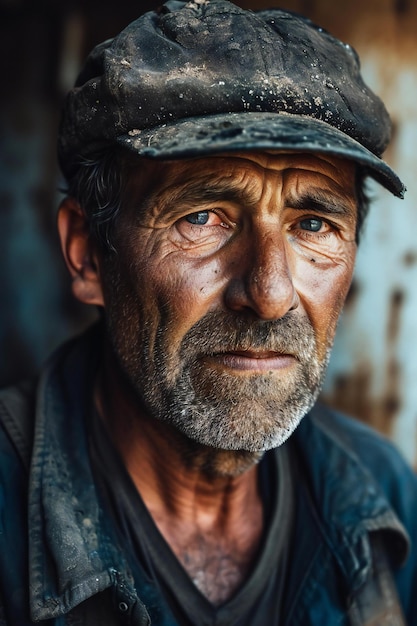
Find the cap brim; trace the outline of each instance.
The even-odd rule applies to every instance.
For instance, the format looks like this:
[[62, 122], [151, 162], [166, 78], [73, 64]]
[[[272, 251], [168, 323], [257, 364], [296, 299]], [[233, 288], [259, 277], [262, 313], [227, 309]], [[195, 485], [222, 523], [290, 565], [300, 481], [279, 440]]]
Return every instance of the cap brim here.
[[254, 150], [276, 150], [314, 152], [344, 157], [355, 161], [364, 167], [369, 175], [375, 179], [397, 197], [403, 198], [406, 189], [400, 179], [388, 165], [354, 139], [325, 122], [310, 117], [284, 113], [242, 112], [196, 117], [184, 119], [145, 130], [132, 129], [126, 134], [118, 137], [117, 142], [144, 157], [159, 159], [195, 158], [217, 153]]

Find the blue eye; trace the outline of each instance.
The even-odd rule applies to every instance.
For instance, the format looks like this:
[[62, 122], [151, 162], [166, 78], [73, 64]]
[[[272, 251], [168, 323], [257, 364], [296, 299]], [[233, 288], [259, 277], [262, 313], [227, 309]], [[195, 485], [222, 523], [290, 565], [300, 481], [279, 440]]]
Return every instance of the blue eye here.
[[300, 228], [313, 232], [317, 232], [320, 231], [323, 225], [323, 221], [317, 218], [306, 218], [308, 219], [301, 220], [299, 224], [300, 224]]
[[186, 216], [185, 219], [190, 223], [196, 225], [206, 225], [209, 219], [209, 212], [207, 211], [198, 211], [200, 212], [193, 213]]

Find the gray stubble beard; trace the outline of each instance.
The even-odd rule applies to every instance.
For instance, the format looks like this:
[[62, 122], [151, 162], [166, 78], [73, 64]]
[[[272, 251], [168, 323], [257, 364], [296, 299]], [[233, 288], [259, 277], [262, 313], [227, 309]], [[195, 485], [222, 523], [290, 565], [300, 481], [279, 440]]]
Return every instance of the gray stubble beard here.
[[[132, 345], [136, 344], [131, 340], [129, 354], [115, 346], [123, 368], [148, 415], [171, 426], [188, 440], [190, 455], [194, 449], [208, 448], [208, 453], [234, 451], [249, 462], [256, 462], [266, 450], [280, 446], [294, 431], [303, 417], [315, 403], [323, 381], [330, 353], [330, 344], [324, 348], [325, 357], [319, 361], [314, 331], [308, 319], [291, 313], [276, 322], [251, 321], [221, 312], [208, 314], [190, 329], [183, 338], [178, 349], [169, 349], [166, 343], [168, 326], [166, 322], [159, 326], [152, 350], [149, 349], [150, 341], [143, 328], [137, 340], [137, 352], [132, 354]], [[291, 372], [258, 374], [253, 376], [236, 376], [226, 370], [210, 367], [207, 357], [232, 350], [257, 349], [296, 355], [297, 363]]]

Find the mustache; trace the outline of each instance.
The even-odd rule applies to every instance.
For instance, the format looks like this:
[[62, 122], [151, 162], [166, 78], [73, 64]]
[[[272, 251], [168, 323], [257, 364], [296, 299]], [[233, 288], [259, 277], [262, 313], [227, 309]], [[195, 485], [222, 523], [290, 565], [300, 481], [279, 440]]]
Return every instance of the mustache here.
[[308, 318], [292, 313], [288, 313], [280, 319], [271, 321], [263, 321], [224, 312], [209, 312], [190, 329], [183, 338], [181, 345], [182, 356], [186, 357], [192, 354], [198, 358], [204, 356], [210, 356], [221, 353], [254, 350], [290, 354], [303, 359], [313, 356], [316, 350], [316, 342], [314, 330]]

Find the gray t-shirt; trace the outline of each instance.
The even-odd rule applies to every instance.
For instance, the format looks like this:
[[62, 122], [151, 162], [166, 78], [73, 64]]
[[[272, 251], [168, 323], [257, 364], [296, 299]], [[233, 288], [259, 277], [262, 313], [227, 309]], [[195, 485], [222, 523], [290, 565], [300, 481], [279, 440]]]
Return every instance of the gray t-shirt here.
[[114, 521], [121, 549], [133, 572], [139, 596], [147, 607], [153, 626], [266, 626], [278, 626], [280, 622], [295, 514], [293, 474], [291, 466], [289, 442], [265, 454], [259, 465], [259, 481], [265, 516], [265, 530], [259, 553], [250, 575], [233, 597], [220, 606], [212, 605], [197, 588], [159, 531], [125, 468], [121, 459], [111, 442], [100, 419], [96, 416], [91, 423], [90, 452], [92, 465], [103, 501]]

